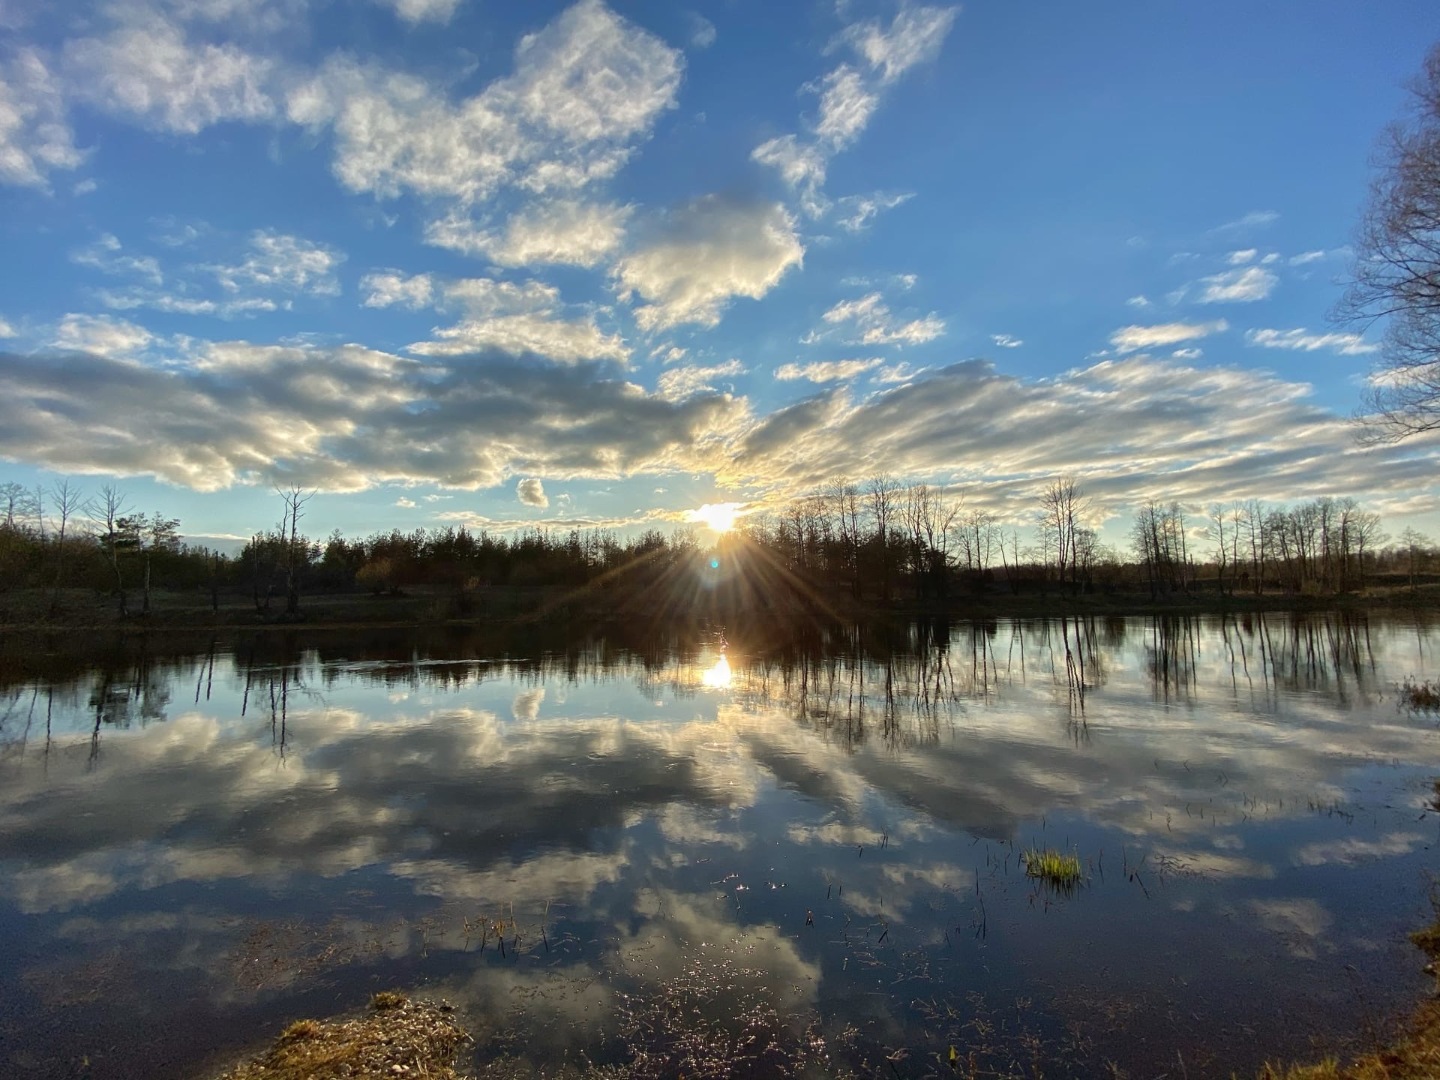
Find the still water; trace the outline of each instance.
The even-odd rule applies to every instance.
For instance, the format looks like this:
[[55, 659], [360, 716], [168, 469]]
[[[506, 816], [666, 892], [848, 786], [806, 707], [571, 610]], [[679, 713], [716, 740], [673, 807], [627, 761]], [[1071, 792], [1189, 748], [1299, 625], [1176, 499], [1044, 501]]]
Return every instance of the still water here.
[[[198, 1078], [269, 1039], [290, 1018], [355, 1010], [376, 990], [396, 987], [450, 999], [475, 1037], [477, 1062], [508, 1056], [527, 1068], [604, 1062], [647, 1075], [795, 1072], [876, 1075], [1227, 1076], [1279, 1058], [1368, 1048], [1426, 985], [1404, 933], [1427, 922], [1436, 856], [1440, 721], [1402, 707], [1400, 682], [1436, 677], [1440, 630], [1422, 620], [1273, 616], [921, 624], [902, 631], [816, 630], [772, 647], [745, 625], [633, 639], [387, 632], [155, 642], [5, 642], [0, 657], [0, 1076]], [[1085, 880], [1065, 891], [1028, 877], [1021, 855], [1032, 847], [1078, 855]]]

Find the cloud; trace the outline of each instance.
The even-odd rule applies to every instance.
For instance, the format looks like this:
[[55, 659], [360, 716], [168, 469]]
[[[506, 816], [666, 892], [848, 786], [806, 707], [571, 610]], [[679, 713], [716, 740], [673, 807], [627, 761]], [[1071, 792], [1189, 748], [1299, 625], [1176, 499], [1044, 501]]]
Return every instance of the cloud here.
[[1230, 265], [1235, 266], [1243, 265], [1253, 261], [1256, 257], [1258, 253], [1257, 249], [1251, 248], [1229, 252], [1226, 260]]
[[1315, 250], [1298, 254], [1292, 257], [1288, 260], [1288, 264], [1292, 266], [1300, 266], [1322, 260], [1326, 257], [1326, 252], [1322, 250]]
[[417, 503], [410, 499], [402, 496], [396, 500], [394, 506], [404, 509], [412, 509], [416, 507]]
[[1226, 272], [1202, 278], [1201, 282], [1205, 287], [1197, 302], [1202, 303], [1231, 302], [1251, 302], [1267, 298], [1278, 282], [1278, 276], [1255, 265], [1244, 269]]
[[935, 58], [959, 11], [958, 7], [902, 6], [888, 28], [883, 28], [877, 19], [850, 26], [843, 35], [870, 65], [879, 71], [884, 82], [891, 83], [912, 67]]
[[514, 356], [537, 355], [565, 364], [601, 359], [627, 362], [631, 351], [619, 334], [606, 334], [596, 325], [593, 315], [566, 318], [557, 288], [535, 280], [519, 283], [486, 278], [459, 279], [437, 285], [430, 275], [421, 275], [429, 285], [418, 285], [415, 278], [405, 279], [402, 287], [429, 288], [445, 308], [461, 307], [467, 314], [458, 324], [434, 329], [431, 340], [411, 344], [407, 350], [418, 355], [436, 357], [459, 356], [497, 351]]
[[22, 49], [0, 66], [0, 183], [47, 189], [49, 174], [55, 170], [73, 170], [83, 162], [85, 155], [75, 147], [73, 133], [69, 125], [61, 81], [50, 71], [40, 53], [33, 49]]
[[432, 306], [436, 293], [434, 281], [429, 273], [407, 276], [397, 271], [386, 271], [369, 274], [361, 279], [360, 288], [366, 294], [362, 305], [366, 307], [383, 308], [399, 305], [414, 310]]
[[879, 367], [884, 363], [883, 358], [876, 358], [813, 362], [803, 365], [789, 363], [782, 365], [775, 370], [775, 378], [782, 381], [807, 380], [813, 383], [824, 383], [848, 380]]
[[721, 364], [709, 366], [689, 365], [672, 368], [663, 372], [657, 380], [657, 394], [669, 400], [681, 400], [703, 392], [715, 392], [714, 381], [743, 374], [747, 371], [738, 359], [732, 359]]
[[516, 490], [517, 498], [524, 505], [543, 508], [549, 506], [549, 499], [544, 490], [542, 480], [537, 478], [527, 478], [519, 480]]
[[575, 200], [560, 199], [536, 204], [511, 217], [499, 235], [478, 227], [464, 215], [456, 213], [431, 223], [426, 230], [426, 242], [443, 248], [484, 256], [499, 265], [509, 267], [542, 264], [565, 264], [593, 268], [620, 247], [633, 208], [627, 206], [586, 203]]
[[11, 338], [18, 336], [17, 332], [9, 321], [0, 316], [0, 339]]
[[392, 198], [404, 191], [471, 202], [487, 198], [505, 185], [536, 193], [571, 190], [614, 174], [664, 111], [674, 106], [683, 67], [683, 55], [594, 0], [581, 0], [539, 31], [523, 37], [515, 49], [514, 74], [493, 82], [478, 94], [455, 104], [416, 76], [377, 70], [347, 58], [333, 58], [314, 78], [293, 88], [287, 96], [287, 114], [292, 121], [317, 129], [332, 125], [335, 137], [335, 176], [350, 189]]
[[1142, 294], [1131, 297], [1126, 301], [1127, 305], [1141, 309], [1146, 309], [1152, 307], [1154, 303]]
[[1271, 210], [1259, 210], [1248, 212], [1241, 217], [1218, 226], [1209, 231], [1213, 234], [1221, 234], [1238, 233], [1268, 226], [1280, 218], [1279, 213]]
[[[75, 474], [144, 475], [202, 491], [281, 479], [331, 491], [355, 490], [386, 483], [423, 483], [468, 489], [496, 486], [512, 475], [612, 477], [643, 473], [694, 472], [706, 467], [748, 414], [744, 401], [705, 392], [676, 402], [603, 374], [597, 365], [562, 366], [514, 360], [495, 352], [454, 362], [409, 359], [357, 346], [272, 345], [188, 340], [161, 367], [78, 351], [59, 355], [0, 353], [0, 455]], [[62, 341], [73, 349], [98, 345], [112, 352], [138, 347], [146, 335], [116, 321], [74, 318]]]
[[1344, 355], [1363, 355], [1379, 351], [1380, 345], [1366, 342], [1361, 335], [1347, 332], [1311, 333], [1302, 328], [1288, 330], [1268, 329], [1253, 329], [1246, 332], [1246, 340], [1248, 344], [1270, 348], [1278, 348], [1310, 352], [1325, 349]]
[[670, 213], [655, 224], [649, 237], [616, 264], [615, 277], [622, 300], [637, 296], [647, 302], [635, 309], [635, 318], [644, 330], [665, 329], [685, 322], [713, 328], [732, 297], [760, 299], [775, 286], [792, 266], [800, 266], [804, 252], [790, 215], [778, 204], [735, 202], [708, 195]]
[[1203, 354], [1203, 349], [1196, 347], [1188, 347], [1174, 350], [1170, 355], [1173, 359], [1180, 360], [1192, 360], [1199, 359]]
[[[772, 138], [758, 145], [750, 156], [758, 163], [776, 168], [785, 183], [798, 192], [802, 208], [814, 218], [823, 215], [831, 205], [822, 192], [830, 158], [857, 141], [881, 103], [884, 89], [913, 66], [936, 57], [959, 9], [918, 6], [903, 6], [887, 28], [876, 19], [850, 25], [840, 35], [864, 64], [860, 68], [846, 61], [803, 89], [819, 95], [818, 116], [809, 126], [809, 137], [787, 134]], [[874, 216], [874, 209], [855, 225], [845, 225], [853, 231]], [[857, 221], [853, 211], [846, 220]]]
[[153, 335], [142, 327], [122, 319], [106, 316], [67, 314], [58, 325], [52, 343], [55, 348], [91, 353], [103, 357], [129, 357], [141, 352], [154, 341]]
[[835, 206], [837, 211], [836, 224], [847, 231], [856, 232], [863, 231], [881, 213], [897, 207], [911, 199], [914, 193], [889, 194], [879, 192], [868, 196], [848, 196], [835, 200]]
[[446, 23], [452, 18], [460, 0], [374, 0], [379, 4], [393, 10], [398, 18], [412, 26], [427, 21]]
[[1250, 498], [1287, 502], [1298, 492], [1323, 491], [1362, 498], [1372, 505], [1389, 493], [1437, 490], [1434, 454], [1358, 447], [1350, 419], [1310, 403], [1311, 387], [1260, 371], [1214, 366], [1200, 368], [1179, 361], [1140, 356], [1101, 362], [1051, 378], [1028, 380], [1002, 374], [989, 362], [969, 361], [909, 375], [905, 382], [856, 398], [843, 388], [832, 388], [758, 419], [745, 432], [716, 473], [719, 483], [796, 494], [816, 489], [835, 475], [864, 477], [880, 466], [900, 476], [952, 476], [960, 483], [976, 481], [975, 497], [1009, 514], [1056, 475], [1075, 473], [1102, 512], [1128, 513], [1144, 498], [1201, 504]]
[[[895, 318], [879, 292], [873, 292], [854, 300], [841, 301], [825, 312], [822, 318], [825, 322], [837, 326], [852, 324], [858, 332], [858, 343], [871, 345], [892, 344], [923, 344], [941, 336], [946, 328], [946, 323], [934, 313], [919, 319], [901, 322]], [[807, 341], [811, 343], [820, 339], [813, 334]]]
[[1142, 349], [1174, 344], [1197, 339], [1229, 330], [1228, 323], [1222, 319], [1204, 323], [1174, 323], [1146, 326], [1132, 325], [1121, 328], [1110, 335], [1110, 344], [1122, 355]]
[[252, 234], [249, 245], [250, 253], [242, 262], [232, 265], [213, 265], [209, 268], [225, 292], [238, 293], [251, 289], [295, 294], [338, 295], [341, 290], [334, 270], [345, 261], [345, 256], [331, 248], [299, 237], [268, 230], [260, 230]]
[[1024, 343], [1022, 339], [1018, 339], [1010, 334], [991, 334], [991, 341], [997, 346], [1003, 348], [1015, 348], [1020, 347]]
[[687, 12], [687, 19], [690, 29], [690, 41], [692, 46], [697, 49], [706, 49], [713, 45], [717, 39], [717, 30], [713, 23], [705, 17], [694, 12]]
[[253, 55], [233, 44], [215, 45], [188, 42], [181, 28], [154, 13], [113, 29], [107, 36], [72, 40], [64, 46], [64, 67], [75, 96], [100, 110], [132, 118], [145, 127], [181, 134], [193, 134], [222, 121], [261, 121], [275, 115], [278, 108], [267, 87], [275, 73], [275, 63], [264, 57]]
[[122, 255], [122, 244], [113, 234], [105, 233], [94, 243], [72, 253], [71, 260], [75, 264], [92, 268], [109, 275], [138, 277], [156, 285], [161, 284], [163, 277], [158, 262], [154, 257]]

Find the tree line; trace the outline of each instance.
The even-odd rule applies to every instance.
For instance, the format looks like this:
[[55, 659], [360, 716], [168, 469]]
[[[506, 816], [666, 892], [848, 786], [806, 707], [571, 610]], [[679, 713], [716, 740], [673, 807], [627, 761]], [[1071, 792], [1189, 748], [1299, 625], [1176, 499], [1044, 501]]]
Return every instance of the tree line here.
[[[964, 594], [1147, 591], [1152, 598], [1173, 594], [1337, 594], [1358, 590], [1381, 572], [1414, 583], [1437, 571], [1440, 555], [1427, 537], [1408, 529], [1396, 539], [1382, 531], [1380, 517], [1351, 498], [1321, 497], [1285, 505], [1246, 500], [1195, 510], [1177, 502], [1148, 501], [1134, 514], [1127, 547], [1104, 543], [1094, 524], [1099, 516], [1078, 480], [1065, 476], [1045, 485], [1037, 504], [1006, 519], [954, 489], [881, 475], [859, 483], [840, 478], [777, 509], [749, 515], [716, 543], [714, 573], [747, 574], [771, 587], [871, 602], [942, 602]], [[40, 590], [54, 609], [66, 588], [91, 588], [111, 596], [120, 616], [149, 613], [153, 588], [207, 593], [217, 609], [222, 596], [246, 595], [258, 611], [297, 613], [306, 593], [440, 591], [473, 598], [495, 586], [644, 589], [689, 573], [704, 575], [710, 558], [690, 529], [623, 536], [609, 529], [527, 530], [506, 534], [449, 526], [347, 538], [338, 529], [322, 540], [307, 534], [309, 493], [297, 487], [278, 489], [279, 521], [255, 533], [236, 555], [184, 540], [178, 519], [137, 511], [113, 484], [87, 495], [66, 479], [39, 489], [0, 483], [0, 591]]]

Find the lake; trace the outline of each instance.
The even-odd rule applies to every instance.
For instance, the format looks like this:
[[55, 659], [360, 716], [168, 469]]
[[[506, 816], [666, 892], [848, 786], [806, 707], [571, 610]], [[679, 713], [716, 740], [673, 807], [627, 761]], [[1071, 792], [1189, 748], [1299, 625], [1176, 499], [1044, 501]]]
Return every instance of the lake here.
[[[815, 627], [773, 643], [763, 626], [557, 636], [542, 629], [330, 632], [156, 639], [5, 640], [0, 653], [0, 1074], [17, 1077], [200, 1077], [272, 1038], [291, 1018], [356, 1010], [382, 988], [447, 997], [475, 1037], [478, 1061], [512, 1057], [516, 1069], [611, 1063], [643, 1075], [858, 1071], [863, 1075], [1228, 1076], [1276, 1059], [1369, 1049], [1430, 982], [1404, 934], [1428, 922], [1437, 857], [1440, 721], [1404, 708], [1398, 685], [1437, 676], [1440, 628], [1416, 618], [1257, 615], [919, 624], [893, 631]], [[1068, 888], [1027, 875], [1027, 850], [1077, 856], [1083, 880]]]

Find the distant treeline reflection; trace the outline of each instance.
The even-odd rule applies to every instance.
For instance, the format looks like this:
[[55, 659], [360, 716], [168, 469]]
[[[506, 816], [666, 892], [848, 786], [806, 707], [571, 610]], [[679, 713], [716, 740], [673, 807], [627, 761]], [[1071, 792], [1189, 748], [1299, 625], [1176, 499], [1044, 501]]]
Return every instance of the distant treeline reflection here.
[[1281, 693], [1303, 691], [1341, 702], [1367, 702], [1388, 691], [1379, 678], [1370, 617], [1346, 613], [1287, 615], [1255, 613], [1241, 616], [1167, 616], [968, 621], [921, 619], [900, 626], [816, 625], [770, 642], [761, 629], [736, 626], [662, 635], [593, 634], [570, 638], [537, 624], [518, 635], [459, 625], [423, 632], [396, 630], [233, 635], [204, 642], [125, 637], [0, 647], [0, 744], [11, 754], [35, 739], [87, 731], [97, 752], [103, 731], [147, 726], [188, 710], [269, 719], [282, 749], [295, 713], [323, 703], [328, 692], [349, 685], [455, 691], [500, 678], [525, 685], [630, 681], [649, 699], [661, 691], [680, 698], [723, 691], [739, 709], [783, 710], [797, 721], [854, 743], [873, 735], [900, 741], [933, 738], [959, 708], [1024, 693], [1030, 701], [1053, 702], [1067, 721], [1085, 729], [1087, 695], [1107, 686], [1117, 665], [1138, 663], [1153, 701], [1162, 704], [1192, 703], [1200, 692], [1243, 694], [1252, 709], [1272, 707]]

